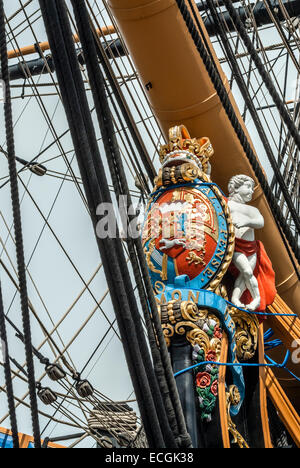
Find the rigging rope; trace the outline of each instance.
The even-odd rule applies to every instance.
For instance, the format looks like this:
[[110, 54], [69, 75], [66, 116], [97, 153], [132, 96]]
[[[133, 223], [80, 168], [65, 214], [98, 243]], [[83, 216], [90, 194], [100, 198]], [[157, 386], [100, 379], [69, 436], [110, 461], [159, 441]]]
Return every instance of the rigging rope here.
[[[2, 347], [2, 357], [4, 364], [5, 383], [6, 383], [8, 405], [10, 417], [12, 433], [13, 443], [14, 448], [19, 448], [18, 428], [17, 425], [16, 413], [14, 401], [14, 396], [12, 379], [10, 363], [9, 354], [6, 326], [5, 321], [5, 315], [3, 306], [3, 302], [1, 284], [0, 285], [0, 341], [0, 351]], [[0, 358], [1, 356], [1, 350], [0, 352]]]
[[[81, 39], [87, 60], [88, 68], [96, 105], [96, 108], [106, 150], [108, 160], [117, 197], [126, 194], [127, 198], [127, 207], [129, 212], [131, 205], [130, 195], [116, 139], [113, 132], [112, 118], [108, 104], [105, 91], [104, 78], [101, 73], [96, 57], [95, 50], [92, 45], [92, 33], [89, 27], [89, 22], [84, 3], [74, 2], [74, 11], [77, 12], [77, 22]], [[149, 300], [149, 290], [147, 298], [141, 281], [141, 272], [139, 267], [140, 255], [145, 263], [144, 256], [139, 238], [132, 240], [129, 235], [127, 241], [138, 287], [140, 295], [142, 299], [142, 306], [144, 313], [150, 340], [156, 363], [162, 374], [163, 368], [160, 362], [157, 362], [158, 358], [157, 347], [149, 314], [148, 314], [147, 299]], [[168, 395], [168, 389], [164, 384], [160, 382], [163, 386], [162, 393]], [[169, 411], [173, 411], [168, 401], [165, 403]], [[140, 326], [137, 334], [140, 336], [144, 333]], [[90, 41], [86, 43], [85, 38], [88, 33]], [[139, 253], [139, 259], [136, 258], [135, 247]], [[139, 326], [139, 322], [135, 316], [136, 325]], [[146, 349], [146, 342], [141, 345]], [[153, 297], [152, 287], [150, 293]], [[84, 47], [90, 44], [89, 48]], [[84, 8], [80, 11], [80, 6]]]
[[[176, 436], [183, 441], [188, 439], [186, 428], [172, 371], [169, 357], [162, 331], [157, 309], [141, 243], [140, 238], [136, 238], [129, 233], [127, 242], [138, 288], [152, 352], [158, 379], [162, 393], [165, 397], [165, 404], [172, 429]], [[99, 122], [114, 186], [117, 197], [126, 194], [127, 206], [123, 206], [129, 214], [132, 206], [129, 190], [112, 123], [112, 117], [109, 107], [105, 90], [105, 82], [97, 60], [92, 32], [89, 26], [89, 17], [84, 2], [76, 1], [73, 6], [88, 70]], [[152, 323], [151, 316], [154, 320], [155, 331], [159, 341], [161, 357], [158, 349]], [[123, 227], [127, 230], [134, 217], [129, 215], [127, 220], [128, 224]], [[141, 336], [143, 332], [136, 317], [134, 318], [139, 329], [137, 335]], [[146, 342], [141, 344], [146, 350]]]
[[[97, 45], [96, 50], [97, 55], [100, 62], [104, 70], [106, 76], [111, 87], [113, 96], [116, 100], [129, 131], [137, 149], [142, 162], [143, 162], [145, 169], [149, 178], [152, 183], [156, 175], [156, 172], [152, 162], [149, 156], [141, 143], [133, 125], [128, 111], [127, 111], [121, 95], [120, 90], [116, 85], [115, 81], [113, 77], [112, 70], [106, 55], [103, 45], [100, 40], [96, 32], [94, 30], [94, 38]], [[140, 177], [145, 188], [150, 194], [148, 183], [142, 171], [140, 171]], [[135, 160], [139, 169], [140, 169], [140, 165], [138, 160], [135, 156]], [[115, 105], [114, 107], [115, 111], [117, 110]], [[127, 140], [129, 143], [130, 141], [128, 138]], [[112, 102], [114, 106], [113, 98]], [[134, 151], [132, 155], [135, 155]]]
[[[105, 413], [107, 422], [112, 415], [114, 427], [118, 427], [120, 433], [127, 431], [126, 422], [119, 416], [122, 412], [126, 413], [127, 410], [120, 404], [112, 402], [102, 402], [96, 397], [80, 398], [72, 391], [74, 384], [69, 388], [61, 379], [66, 380], [66, 374], [60, 374], [58, 379], [58, 375], [55, 371], [55, 378], [53, 378], [53, 371], [50, 375], [47, 371], [47, 367], [52, 367], [52, 365], [49, 366], [49, 360], [40, 354], [37, 357], [39, 358], [41, 363], [46, 364], [46, 371], [51, 379], [58, 382], [68, 393], [71, 392], [74, 396], [70, 398], [77, 400], [78, 406], [74, 405], [75, 407], [81, 409], [86, 418], [86, 411], [89, 415], [94, 413], [93, 423], [101, 426], [101, 419]], [[65, 400], [68, 394], [66, 395], [59, 394], [56, 390], [54, 393], [49, 387], [42, 387], [41, 383], [37, 381], [36, 385], [39, 391], [38, 394], [45, 405], [51, 404], [53, 406], [59, 396], [64, 399], [55, 410], [60, 411]], [[25, 379], [19, 375], [17, 376], [23, 381], [28, 382], [28, 375], [21, 365], [14, 359], [10, 357], [10, 360], [27, 379]], [[90, 410], [85, 404], [84, 400], [92, 404], [93, 408], [101, 411], [101, 417], [97, 413], [97, 411]], [[64, 409], [64, 415], [73, 420], [71, 416], [67, 414], [67, 409]], [[113, 417], [117, 409], [119, 415], [117, 420]], [[105, 410], [109, 404], [110, 411], [114, 411], [114, 413]], [[57, 367], [56, 371], [61, 371]], [[5, 393], [8, 393], [7, 389]]]
[[[224, 85], [218, 74], [215, 70], [215, 67], [202, 41], [199, 33], [195, 25], [188, 8], [184, 0], [175, 0], [185, 23], [209, 75], [231, 123], [258, 180], [269, 204], [274, 216], [281, 227], [283, 232], [286, 237], [288, 242], [298, 261], [300, 264], [300, 250], [297, 242], [278, 204], [278, 202], [271, 189], [254, 152], [233, 107]], [[300, 137], [298, 133], [299, 145], [300, 147]], [[223, 3], [228, 3], [227, 0]], [[293, 136], [296, 134], [293, 131]]]
[[[64, 2], [60, 2], [40, 0], [41, 7], [51, 46], [66, 112], [68, 119], [82, 177], [95, 229], [97, 224], [97, 218], [96, 213], [98, 205], [102, 202], [111, 203], [109, 190], [97, 143], [76, 54], [74, 47], [70, 26], [66, 12]], [[165, 443], [162, 433], [163, 426], [160, 415], [157, 411], [155, 403], [157, 396], [153, 392], [153, 375], [147, 373], [140, 347], [140, 343], [137, 333], [137, 328], [132, 315], [134, 309], [138, 317], [138, 311], [129, 276], [120, 239], [100, 239], [96, 237], [111, 294], [113, 304], [122, 337], [123, 344], [128, 365], [132, 378], [148, 438], [150, 446], [164, 447]]]
[[0, 48], [1, 62], [2, 78], [5, 84], [5, 101], [4, 105], [5, 121], [7, 144], [8, 161], [10, 178], [13, 214], [16, 245], [16, 251], [20, 292], [22, 318], [25, 342], [25, 350], [29, 381], [30, 404], [35, 448], [41, 448], [37, 400], [35, 384], [35, 375], [32, 351], [30, 318], [29, 314], [25, 263], [23, 242], [22, 225], [20, 209], [18, 184], [17, 175], [15, 154], [12, 113], [11, 98], [9, 80], [7, 50], [5, 24], [5, 16], [3, 0], [0, 0]]

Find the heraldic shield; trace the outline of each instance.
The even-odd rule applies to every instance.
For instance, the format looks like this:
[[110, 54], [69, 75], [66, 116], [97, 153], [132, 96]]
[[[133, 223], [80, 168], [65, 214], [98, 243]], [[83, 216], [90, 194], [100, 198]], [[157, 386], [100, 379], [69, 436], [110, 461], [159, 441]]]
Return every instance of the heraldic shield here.
[[[161, 152], [162, 168], [158, 177], [156, 189], [150, 200], [143, 229], [143, 245], [149, 271], [153, 286], [158, 282], [165, 284], [174, 284], [175, 278], [186, 274], [186, 280], [191, 282], [188, 286], [195, 289], [215, 289], [222, 279], [231, 261], [234, 240], [233, 229], [226, 199], [217, 186], [210, 181], [209, 172], [209, 158], [213, 153], [212, 147], [207, 137], [200, 140], [183, 139], [181, 126], [170, 130], [170, 142], [167, 150], [164, 146]], [[172, 131], [175, 135], [172, 139]], [[166, 156], [162, 156], [165, 150]]]

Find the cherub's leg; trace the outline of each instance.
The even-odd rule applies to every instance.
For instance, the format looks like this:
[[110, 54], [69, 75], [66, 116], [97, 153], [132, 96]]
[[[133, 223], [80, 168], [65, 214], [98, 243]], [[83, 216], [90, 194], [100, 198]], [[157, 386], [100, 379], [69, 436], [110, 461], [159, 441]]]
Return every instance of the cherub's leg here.
[[244, 266], [244, 260], [240, 257], [244, 257], [246, 258], [244, 254], [240, 253], [235, 253], [233, 257], [233, 262], [240, 272], [240, 274], [236, 280], [234, 286], [234, 288], [232, 296], [232, 301], [236, 306], [244, 308], [246, 306], [240, 302], [240, 299], [247, 288], [245, 281], [244, 274], [243, 276]]
[[[253, 273], [256, 263], [257, 259], [256, 255], [252, 256], [249, 260], [244, 254], [240, 253], [235, 253], [233, 259], [235, 265], [239, 270], [243, 279], [244, 286], [239, 299], [247, 288], [250, 292], [253, 299], [253, 301], [246, 307], [250, 310], [255, 310], [259, 307], [260, 303], [260, 294], [257, 280]], [[240, 281], [237, 286], [242, 285], [242, 282]], [[238, 295], [238, 289], [235, 294]], [[236, 284], [235, 287], [236, 290]]]
[[232, 295], [232, 300], [231, 298], [232, 303], [238, 307], [244, 308], [246, 306], [242, 303], [241, 303], [240, 299], [243, 293], [246, 289], [246, 286], [243, 275], [240, 272], [240, 274], [236, 280], [234, 286], [233, 292]]
[[[257, 310], [260, 305], [261, 301], [260, 293], [258, 283], [256, 278], [254, 274], [252, 273], [252, 275], [249, 279], [248, 283], [246, 283], [249, 290], [253, 299], [253, 301], [249, 304], [248, 309], [253, 311]], [[254, 255], [248, 259], [252, 272], [254, 272], [256, 266], [257, 260], [257, 255]]]

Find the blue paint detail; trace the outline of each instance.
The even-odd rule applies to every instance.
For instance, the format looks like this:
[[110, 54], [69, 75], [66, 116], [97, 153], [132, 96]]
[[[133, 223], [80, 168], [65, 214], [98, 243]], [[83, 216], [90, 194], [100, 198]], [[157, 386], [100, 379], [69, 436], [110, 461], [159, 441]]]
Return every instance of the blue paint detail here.
[[8, 448], [12, 449], [13, 447], [13, 440], [12, 436], [6, 434], [0, 433], [0, 448]]
[[[224, 330], [227, 334], [229, 342], [229, 363], [237, 363], [236, 346], [235, 335], [236, 331], [235, 324], [228, 311], [228, 306], [226, 300], [210, 291], [195, 289], [190, 288], [191, 281], [187, 275], [182, 275], [176, 277], [173, 285], [167, 285], [165, 289], [162, 293], [156, 295], [159, 303], [160, 303], [163, 295], [167, 303], [172, 300], [188, 301], [191, 294], [196, 298], [198, 307], [208, 309], [218, 316], [221, 321]], [[240, 365], [231, 367], [233, 382], [238, 388], [241, 396], [241, 400], [239, 404], [231, 407], [231, 415], [234, 416], [238, 414], [245, 396], [245, 385], [243, 371], [243, 369]]]
[[187, 215], [183, 213], [179, 218], [178, 222], [179, 226], [179, 230], [184, 234], [185, 234], [185, 225], [187, 221]]
[[152, 197], [157, 197], [156, 201], [159, 196], [167, 191], [172, 189], [184, 187], [191, 188], [196, 188], [200, 186], [204, 186], [209, 187], [214, 186], [218, 188], [224, 197], [226, 197], [226, 196], [221, 189], [216, 183], [210, 182], [212, 183], [204, 182], [203, 182], [199, 179], [194, 179], [196, 180], [192, 183], [180, 184], [172, 185], [168, 185], [167, 190], [166, 187], [160, 188], [156, 191], [152, 193]]
[[[13, 449], [13, 437], [4, 433], [0, 432], [0, 449], [4, 448], [9, 449]], [[27, 448], [31, 448], [31, 449], [35, 448], [34, 444], [35, 443], [30, 441]]]

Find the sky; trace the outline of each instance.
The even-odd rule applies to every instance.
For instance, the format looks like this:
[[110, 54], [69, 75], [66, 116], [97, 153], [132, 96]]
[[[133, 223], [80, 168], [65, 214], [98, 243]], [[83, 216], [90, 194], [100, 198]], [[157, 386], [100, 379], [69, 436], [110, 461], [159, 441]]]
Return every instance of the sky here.
[[[21, 203], [25, 257], [32, 280], [28, 277], [28, 296], [40, 319], [49, 331], [62, 318], [84, 287], [83, 281], [88, 282], [101, 263], [89, 216], [73, 183], [49, 176], [37, 177], [28, 171], [20, 176], [31, 195], [26, 192], [23, 185], [19, 186]], [[132, 388], [120, 341], [111, 330], [84, 374], [98, 390], [116, 402], [132, 398]], [[12, 89], [16, 155], [26, 160], [31, 160], [54, 139], [36, 97], [20, 98], [22, 87]], [[95, 304], [104, 296], [107, 290], [104, 274], [101, 268], [89, 287], [94, 297], [89, 292], [84, 293], [67, 318], [59, 328], [60, 337], [64, 345], [68, 344], [74, 335], [95, 308]], [[109, 327], [109, 323], [98, 309], [83, 331], [68, 349], [78, 371], [82, 368]], [[0, 207], [0, 235], [3, 243], [0, 247], [0, 257], [16, 278], [14, 245], [7, 228], [11, 229], [12, 217], [9, 184], [1, 188]], [[19, 297], [15, 295], [15, 287], [1, 268], [0, 274], [3, 291], [4, 307], [12, 321], [21, 329], [21, 321]], [[43, 103], [53, 123], [53, 127], [57, 135], [62, 134], [68, 127], [63, 107], [57, 96], [43, 97]], [[23, 345], [15, 337], [12, 329], [8, 328], [11, 356], [24, 365]], [[20, 432], [32, 434], [29, 412], [18, 406], [17, 413]], [[80, 175], [73, 152], [68, 153], [72, 148], [71, 136], [67, 135], [60, 141], [72, 164], [75, 174]], [[62, 173], [66, 173], [66, 164], [61, 157], [45, 163], [48, 169]], [[44, 339], [36, 320], [32, 318], [32, 342], [36, 348]], [[28, 29], [16, 38], [22, 47], [36, 42]], [[5, 157], [0, 154], [0, 185], [7, 180], [8, 169]], [[19, 0], [5, 0], [5, 10], [8, 17], [20, 7]], [[34, 25], [34, 30], [40, 42], [47, 39], [42, 21], [38, 20]], [[108, 293], [101, 305], [110, 322], [114, 317]], [[60, 154], [60, 149], [55, 145], [40, 158], [41, 163]], [[15, 393], [19, 398], [26, 393], [26, 385], [18, 379], [14, 379]], [[5, 132], [2, 106], [0, 103], [0, 143], [5, 149]], [[70, 428], [58, 427], [52, 424], [48, 428], [46, 436], [54, 429], [55, 436], [70, 431]], [[5, 395], [0, 392], [0, 419], [8, 411]], [[29, 15], [36, 10], [39, 3], [35, 0], [26, 8]], [[41, 351], [52, 360], [53, 354], [46, 344]], [[37, 377], [42, 374], [43, 368], [35, 359]], [[24, 16], [20, 14], [10, 25], [15, 25], [23, 21]], [[35, 206], [35, 202], [49, 223], [51, 231]], [[39, 408], [50, 414], [54, 411], [39, 403]], [[41, 430], [45, 426], [47, 419], [40, 417]], [[49, 83], [49, 77], [42, 77], [39, 82]], [[0, 425], [7, 428], [10, 422], [6, 419]], [[46, 385], [56, 388], [49, 380], [45, 379]], [[56, 334], [55, 338], [62, 350], [63, 346]], [[0, 369], [0, 383], [5, 380]], [[32, 94], [31, 88], [26, 89], [25, 94]], [[75, 265], [82, 278], [76, 272], [71, 262]], [[67, 252], [69, 260], [64, 253], [63, 248]], [[14, 82], [20, 85], [24, 82]]]

